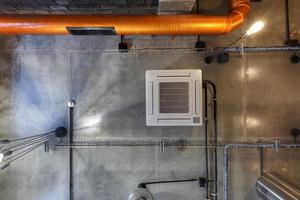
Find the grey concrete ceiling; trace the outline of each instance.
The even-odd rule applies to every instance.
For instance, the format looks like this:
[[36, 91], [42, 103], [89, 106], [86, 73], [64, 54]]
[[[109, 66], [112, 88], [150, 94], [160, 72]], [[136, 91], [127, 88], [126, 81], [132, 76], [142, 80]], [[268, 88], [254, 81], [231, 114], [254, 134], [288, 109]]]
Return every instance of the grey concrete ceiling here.
[[183, 13], [190, 13], [195, 4], [196, 0], [159, 0], [159, 5], [158, 10], [159, 14], [166, 14]]
[[54, 14], [77, 13], [88, 13], [111, 14], [146, 14], [157, 13], [158, 0], [0, 0], [0, 12], [3, 14], [8, 14], [15, 13], [24, 14], [28, 13], [39, 14]]

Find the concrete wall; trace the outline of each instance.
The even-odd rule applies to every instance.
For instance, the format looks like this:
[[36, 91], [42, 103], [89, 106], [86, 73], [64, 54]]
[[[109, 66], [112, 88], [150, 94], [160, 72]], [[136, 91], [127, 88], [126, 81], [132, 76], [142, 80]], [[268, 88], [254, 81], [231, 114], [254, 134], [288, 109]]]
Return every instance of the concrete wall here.
[[[20, 37], [0, 37], [0, 100], [0, 117], [1, 137], [18, 137], [51, 130], [59, 126], [68, 124], [68, 109], [65, 102], [74, 98], [77, 102], [75, 109], [75, 140], [93, 141], [104, 139], [158, 139], [163, 138], [204, 139], [203, 127], [145, 127], [145, 69], [202, 69], [204, 78], [216, 82], [218, 93], [218, 121], [220, 141], [254, 141], [279, 139], [288, 142], [293, 142], [289, 132], [292, 127], [300, 127], [300, 114], [298, 108], [300, 104], [299, 78], [300, 64], [292, 65], [289, 61], [290, 53], [266, 53], [238, 55], [231, 55], [229, 63], [208, 65], [203, 62], [204, 55], [198, 52], [166, 51], [155, 51], [120, 53], [115, 51], [119, 41], [118, 37], [35, 36], [24, 36]], [[124, 200], [140, 181], [161, 178], [182, 178], [205, 175], [204, 149], [195, 147], [179, 148], [168, 147], [163, 153], [158, 147], [102, 147], [97, 149], [89, 148], [79, 148], [74, 150], [74, 167], [75, 171], [74, 190], [76, 200]], [[0, 200], [19, 200], [23, 199], [38, 200], [68, 200], [68, 148], [56, 148], [47, 153], [41, 148], [0, 173]], [[244, 41], [246, 46], [282, 45], [284, 38], [284, 30], [283, 1], [265, 0], [258, 4], [253, 4], [253, 9], [244, 26], [228, 35], [215, 37], [202, 37], [207, 41], [209, 46], [225, 45], [240, 35], [254, 21], [262, 18], [267, 22], [266, 27], [262, 32]], [[236, 200], [245, 199], [255, 199], [254, 184], [259, 175], [258, 150], [233, 150], [230, 159], [230, 199]], [[266, 170], [272, 170], [287, 177], [291, 181], [299, 185], [300, 181], [299, 162], [300, 164], [299, 150], [273, 152], [266, 151]], [[158, 200], [193, 200], [205, 198], [205, 191], [193, 183], [150, 186]], [[131, 37], [132, 45], [140, 48], [155, 47], [193, 47], [196, 37]], [[299, 39], [299, 27], [300, 1], [291, 1], [291, 11], [293, 35]], [[220, 157], [219, 176], [220, 197], [222, 197], [222, 160]], [[212, 5], [218, 10], [224, 2], [218, 1]]]

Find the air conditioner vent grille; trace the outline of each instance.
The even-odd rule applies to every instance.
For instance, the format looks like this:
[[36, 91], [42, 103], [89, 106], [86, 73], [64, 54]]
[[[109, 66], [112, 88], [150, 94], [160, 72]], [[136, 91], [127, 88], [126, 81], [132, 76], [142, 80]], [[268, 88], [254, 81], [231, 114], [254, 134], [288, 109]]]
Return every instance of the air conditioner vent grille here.
[[160, 93], [159, 95], [160, 101], [160, 113], [188, 113], [189, 111], [189, 83], [187, 82], [162, 82], [159, 84], [160, 90], [159, 89]]

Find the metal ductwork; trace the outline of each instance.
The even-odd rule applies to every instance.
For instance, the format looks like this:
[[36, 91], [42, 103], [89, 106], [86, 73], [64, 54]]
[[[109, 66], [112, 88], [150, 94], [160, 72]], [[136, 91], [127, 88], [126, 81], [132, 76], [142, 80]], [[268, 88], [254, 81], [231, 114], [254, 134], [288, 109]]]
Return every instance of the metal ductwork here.
[[265, 173], [264, 175], [260, 177], [256, 183], [256, 190], [260, 198], [264, 200], [299, 200], [300, 198], [300, 191], [296, 188], [287, 183], [281, 178], [274, 174], [270, 173]]
[[230, 13], [226, 16], [183, 15], [146, 15], [136, 16], [104, 15], [0, 15], [0, 34], [4, 35], [19, 34], [64, 34], [87, 35], [91, 34], [110, 35], [114, 34], [119, 35], [189, 35], [212, 34], [224, 34], [229, 32], [241, 25], [250, 10], [250, 4], [249, 0], [229, 0], [230, 6]]

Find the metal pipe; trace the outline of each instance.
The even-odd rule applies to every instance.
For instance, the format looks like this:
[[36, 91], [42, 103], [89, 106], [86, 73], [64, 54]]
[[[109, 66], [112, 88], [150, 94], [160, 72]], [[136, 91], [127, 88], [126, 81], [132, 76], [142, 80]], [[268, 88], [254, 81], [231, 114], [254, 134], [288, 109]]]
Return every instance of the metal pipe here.
[[235, 47], [229, 48], [225, 51], [230, 53], [239, 52], [247, 52], [251, 53], [260, 52], [269, 52], [286, 51], [299, 51], [300, 49], [300, 47], [281, 46], [280, 46], [270, 46], [266, 47], [246, 47], [240, 48], [242, 47]]
[[256, 189], [258, 196], [265, 200], [299, 200], [300, 198], [300, 190], [295, 186], [287, 182], [281, 177], [276, 174], [275, 174], [268, 172], [262, 176], [257, 180], [256, 185]]
[[[243, 52], [247, 53], [251, 53], [272, 52], [293, 52], [300, 51], [300, 46], [259, 46], [255, 47], [233, 47], [227, 48], [225, 52], [232, 53], [239, 53], [239, 54]], [[225, 47], [206, 48], [206, 49], [202, 48], [176, 47], [170, 47], [148, 48], [138, 48], [134, 47], [134, 48], [129, 49], [125, 52], [131, 53], [144, 52], [197, 52], [206, 53], [215, 51], [219, 51], [225, 48]], [[118, 49], [108, 49], [104, 50], [95, 50], [92, 52], [105, 53], [119, 53]], [[69, 52], [74, 53], [82, 52], [86, 53], [90, 52], [90, 50], [72, 50]], [[38, 52], [35, 50], [27, 50], [30, 52]], [[48, 50], [49, 53], [53, 52], [52, 50]], [[0, 142], [1, 144], [1, 139]]]
[[[121, 141], [123, 140], [118, 141], [113, 140], [111, 141], [88, 142], [73, 142], [73, 144], [67, 143], [62, 143], [54, 146], [59, 147], [69, 147], [73, 148], [84, 147], [90, 148], [107, 146], [114, 147], [160, 147], [161, 145], [161, 140], [159, 141]], [[217, 145], [205, 145], [204, 143], [200, 142], [184, 141], [181, 139], [177, 140], [171, 140], [173, 141], [164, 140], [164, 146], [167, 147], [178, 147], [187, 146], [194, 147], [192, 146], [207, 147], [214, 147]], [[224, 146], [219, 146], [222, 147]]]
[[192, 178], [194, 179], [189, 179], [173, 180], [157, 181], [143, 182], [139, 184], [139, 187], [143, 187], [143, 189], [146, 185], [159, 184], [168, 183], [172, 183], [187, 182], [192, 182], [199, 181], [199, 178], [195, 179], [197, 178]]
[[[183, 52], [187, 51], [187, 52], [191, 51], [195, 51], [199, 52], [200, 49], [202, 53], [203, 52], [210, 52], [214, 51], [218, 52], [221, 51], [226, 48], [224, 52], [231, 53], [239, 53], [243, 52], [250, 53], [269, 52], [273, 52], [290, 51], [295, 52], [293, 51], [298, 51], [300, 50], [300, 46], [293, 46], [295, 47], [289, 46], [258, 46], [256, 47], [231, 47], [227, 48], [226, 47], [206, 48], [207, 49], [199, 48], [194, 48], [184, 47], [174, 48], [170, 47], [166, 48], [135, 48], [127, 50], [130, 52], [135, 52], [139, 51], [143, 52], [168, 51], [183, 51]], [[110, 50], [106, 52], [114, 52], [118, 50], [116, 50]]]
[[230, 147], [226, 146], [223, 149], [223, 172], [224, 170], [223, 175], [223, 183], [224, 181], [223, 190], [223, 197], [224, 195], [223, 199], [225, 200], [228, 200], [228, 170], [229, 166], [228, 159], [228, 148]]
[[[160, 146], [161, 142], [161, 140], [140, 140], [132, 139], [134, 140], [122, 139], [118, 140], [114, 139], [108, 139], [110, 140], [106, 140], [95, 142], [73, 142], [73, 144], [67, 143], [61, 143], [54, 146], [57, 147], [68, 147], [68, 148], [72, 147], [76, 148], [81, 147], [88, 147], [92, 148], [103, 147], [139, 147], [155, 147]], [[210, 144], [206, 145], [205, 143], [196, 141], [179, 139], [164, 139], [164, 145], [167, 147], [177, 147], [181, 146], [200, 147], [216, 148], [214, 147], [222, 148], [226, 146], [227, 145], [231, 145], [233, 149], [234, 148], [258, 148], [260, 147], [265, 148], [269, 148], [274, 147], [274, 143], [232, 143], [224, 144], [226, 143]], [[281, 148], [285, 147], [286, 148], [299, 148], [300, 144], [280, 144]]]

